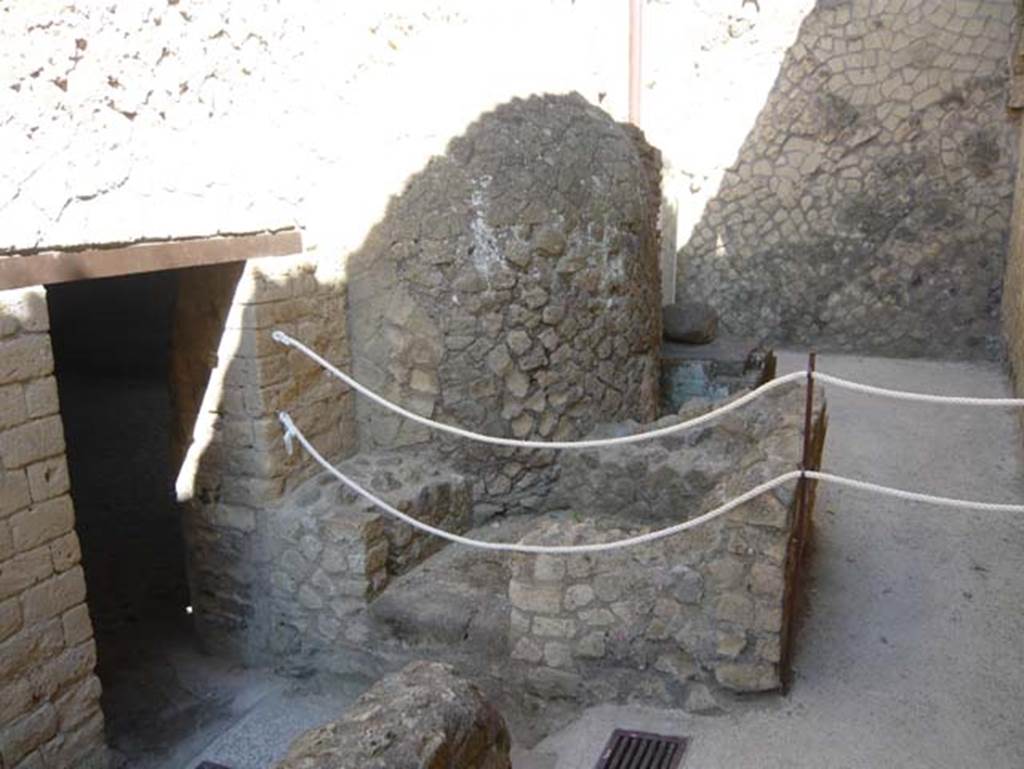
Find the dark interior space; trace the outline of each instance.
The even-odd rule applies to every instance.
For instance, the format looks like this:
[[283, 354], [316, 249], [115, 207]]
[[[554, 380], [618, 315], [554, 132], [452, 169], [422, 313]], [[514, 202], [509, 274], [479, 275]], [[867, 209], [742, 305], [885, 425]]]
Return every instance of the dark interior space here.
[[[146, 720], [168, 718], [167, 701], [180, 699], [171, 657], [196, 649], [187, 608], [189, 603], [181, 520], [174, 494], [175, 469], [171, 454], [173, 415], [169, 370], [172, 319], [178, 284], [177, 272], [169, 271], [55, 285], [47, 288], [57, 376], [78, 533], [81, 543], [88, 598], [98, 649], [98, 672], [104, 688], [103, 703], [110, 745], [124, 754], [160, 748], [147, 742]], [[186, 723], [190, 714], [178, 714]]]

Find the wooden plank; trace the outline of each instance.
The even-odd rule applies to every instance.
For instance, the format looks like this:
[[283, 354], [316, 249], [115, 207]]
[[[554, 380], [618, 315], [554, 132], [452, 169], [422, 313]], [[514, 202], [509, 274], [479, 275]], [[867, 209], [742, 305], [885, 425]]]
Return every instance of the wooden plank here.
[[0, 256], [0, 290], [43, 284], [50, 284], [81, 280], [247, 260], [251, 258], [281, 256], [300, 253], [302, 249], [301, 233], [296, 228], [278, 231], [234, 236], [222, 236], [141, 243], [124, 246], [101, 247], [78, 250], [54, 250], [18, 255]]

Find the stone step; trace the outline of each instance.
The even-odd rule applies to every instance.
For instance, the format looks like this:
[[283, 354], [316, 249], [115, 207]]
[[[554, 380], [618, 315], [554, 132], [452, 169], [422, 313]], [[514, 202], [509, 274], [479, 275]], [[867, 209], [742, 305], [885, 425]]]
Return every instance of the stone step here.
[[[387, 589], [370, 604], [369, 613], [372, 619], [394, 637], [413, 645], [430, 644], [463, 645], [475, 654], [493, 658], [507, 656], [507, 647], [509, 617], [508, 586], [511, 575], [509, 554], [453, 545], [445, 548], [405, 574], [391, 581]], [[500, 519], [468, 531], [466, 536], [489, 541], [515, 542], [550, 518], [553, 514], [532, 514]]]

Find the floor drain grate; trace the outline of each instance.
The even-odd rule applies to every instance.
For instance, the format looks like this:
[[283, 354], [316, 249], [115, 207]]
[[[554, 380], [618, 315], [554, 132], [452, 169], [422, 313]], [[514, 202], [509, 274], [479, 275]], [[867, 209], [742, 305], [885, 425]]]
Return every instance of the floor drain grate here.
[[669, 736], [630, 730], [616, 729], [612, 734], [597, 764], [594, 769], [677, 769], [684, 755], [689, 740], [685, 737]]

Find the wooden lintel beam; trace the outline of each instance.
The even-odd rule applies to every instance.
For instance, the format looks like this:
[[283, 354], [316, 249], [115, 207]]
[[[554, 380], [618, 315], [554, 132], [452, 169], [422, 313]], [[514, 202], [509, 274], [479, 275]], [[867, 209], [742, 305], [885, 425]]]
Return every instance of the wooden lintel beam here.
[[248, 260], [252, 258], [296, 254], [302, 251], [301, 232], [295, 228], [280, 231], [232, 236], [220, 236], [141, 243], [123, 246], [99, 247], [80, 250], [53, 250], [5, 256], [0, 255], [0, 290], [43, 284], [49, 284]]

